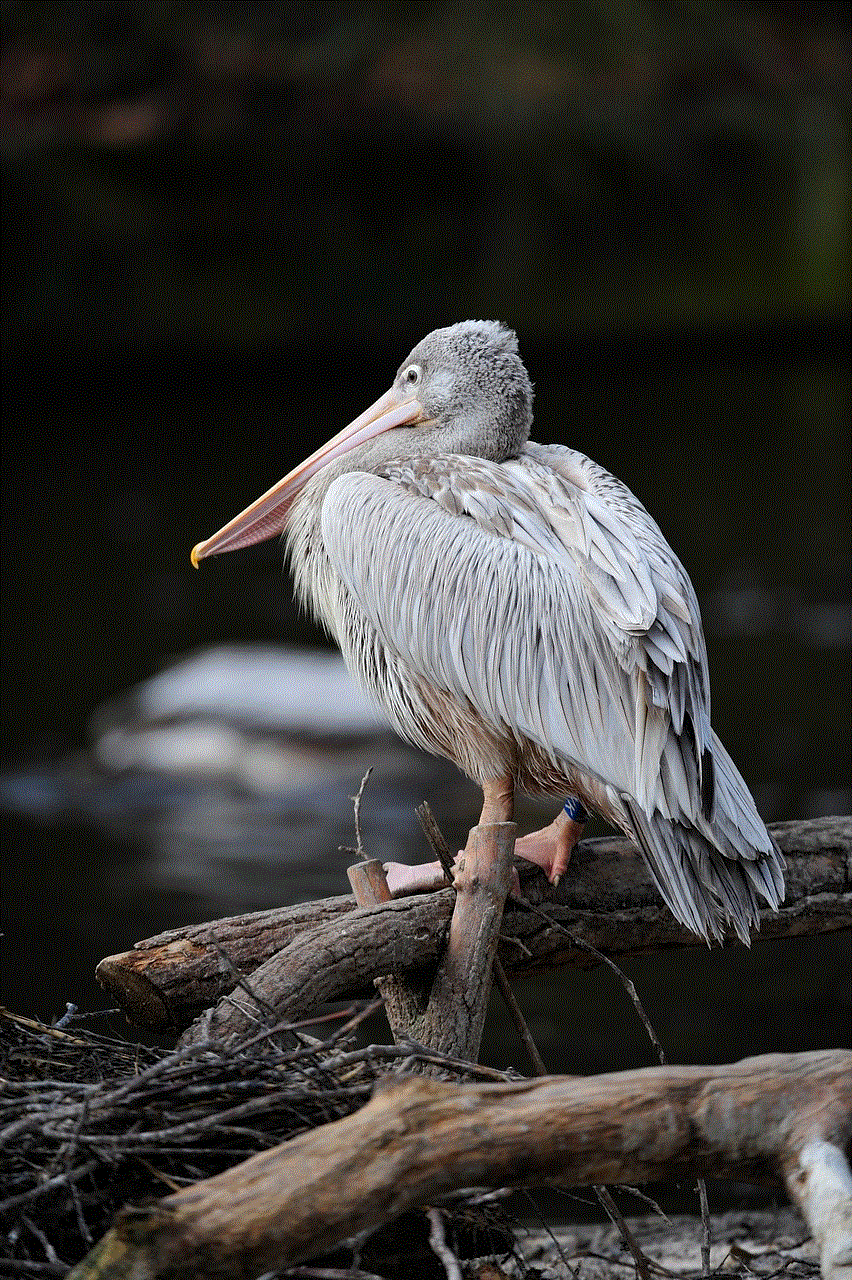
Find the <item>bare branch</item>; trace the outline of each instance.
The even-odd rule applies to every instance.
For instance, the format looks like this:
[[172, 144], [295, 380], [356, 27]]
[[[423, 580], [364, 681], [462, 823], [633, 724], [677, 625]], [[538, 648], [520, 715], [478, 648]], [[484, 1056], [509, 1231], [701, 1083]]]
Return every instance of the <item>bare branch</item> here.
[[[317, 963], [317, 948], [322, 949], [324, 979], [311, 979], [306, 988], [325, 1000], [348, 999], [369, 994], [373, 978], [434, 965], [443, 946], [455, 895], [445, 890], [413, 898], [400, 899], [368, 912], [357, 911], [352, 897], [340, 897], [173, 930], [137, 944], [131, 951], [102, 960], [97, 975], [133, 1021], [152, 1028], [182, 1028], [236, 985], [231, 968], [245, 977], [287, 948], [285, 969], [297, 984]], [[568, 965], [586, 966], [596, 961], [588, 947], [613, 960], [654, 950], [705, 945], [672, 918], [658, 898], [640, 856], [627, 840], [614, 838], [580, 842], [569, 871], [555, 893], [540, 875], [519, 862], [526, 900], [543, 914], [537, 917], [507, 905], [501, 928], [504, 939], [497, 953], [509, 975]], [[852, 926], [852, 817], [841, 817], [772, 825], [772, 830], [787, 859], [787, 899], [778, 913], [765, 911], [754, 940], [832, 931]], [[396, 918], [391, 931], [377, 921], [388, 912]], [[222, 965], [221, 951], [228, 955], [231, 965]]]
[[362, 778], [358, 792], [355, 796], [350, 797], [353, 804], [354, 814], [354, 822], [356, 841], [356, 848], [341, 846], [342, 851], [352, 853], [362, 859], [367, 859], [364, 851], [360, 818], [361, 804], [366, 785], [373, 771], [371, 766]]
[[125, 1213], [75, 1274], [102, 1277], [117, 1263], [141, 1280], [175, 1274], [205, 1273], [225, 1277], [256, 1273], [323, 1254], [346, 1238], [460, 1186], [589, 1185], [679, 1178], [691, 1172], [776, 1185], [783, 1176], [814, 1232], [826, 1277], [840, 1277], [844, 1249], [852, 1247], [849, 1225], [852, 1181], [842, 1151], [852, 1133], [852, 1052], [839, 1050], [805, 1054], [769, 1055], [722, 1067], [657, 1067], [584, 1079], [565, 1077], [491, 1085], [454, 1085], [416, 1077], [385, 1085], [355, 1114], [307, 1133], [143, 1209]]

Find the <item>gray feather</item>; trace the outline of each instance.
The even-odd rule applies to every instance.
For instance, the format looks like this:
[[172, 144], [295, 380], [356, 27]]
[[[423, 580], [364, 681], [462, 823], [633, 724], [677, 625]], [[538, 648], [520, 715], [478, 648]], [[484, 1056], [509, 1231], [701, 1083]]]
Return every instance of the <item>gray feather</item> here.
[[[338, 639], [348, 663], [406, 739], [454, 760], [478, 782], [506, 775], [530, 791], [578, 794], [638, 841], [659, 891], [678, 920], [706, 938], [719, 937], [727, 921], [744, 942], [758, 919], [758, 896], [777, 907], [783, 893], [783, 861], [759, 816], [744, 782], [710, 726], [709, 676], [698, 604], [689, 579], [655, 523], [630, 491], [591, 460], [570, 449], [526, 443], [533, 394], [510, 332], [489, 321], [430, 334], [411, 355], [433, 370], [432, 394], [449, 396], [444, 423], [404, 436], [408, 447], [394, 457], [394, 431], [328, 466], [307, 484], [289, 512], [287, 537], [299, 592]], [[438, 362], [443, 356], [464, 365], [463, 394]], [[515, 416], [502, 418], [500, 387]], [[482, 388], [482, 404], [470, 389]]]

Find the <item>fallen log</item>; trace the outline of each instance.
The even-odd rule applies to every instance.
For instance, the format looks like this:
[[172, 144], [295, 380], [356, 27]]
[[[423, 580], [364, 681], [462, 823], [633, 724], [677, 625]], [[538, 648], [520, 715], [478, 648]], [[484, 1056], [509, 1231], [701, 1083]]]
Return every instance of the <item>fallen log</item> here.
[[98, 980], [136, 1025], [156, 1030], [180, 1029], [211, 1004], [235, 988], [240, 974], [248, 974], [307, 930], [348, 916], [356, 908], [351, 896], [346, 895], [223, 918], [216, 921], [175, 928], [135, 944], [132, 950], [102, 959], [95, 970]]
[[852, 1180], [844, 1152], [852, 1135], [852, 1052], [837, 1050], [791, 1055], [765, 1055], [730, 1066], [653, 1068], [588, 1078], [560, 1077], [498, 1085], [455, 1085], [413, 1077], [379, 1088], [369, 1103], [354, 1115], [314, 1130], [145, 1208], [123, 1211], [114, 1227], [71, 1275], [76, 1280], [134, 1277], [139, 1280], [197, 1274], [233, 1277], [259, 1273], [321, 1255], [341, 1241], [461, 1186], [510, 1187], [648, 1182], [700, 1175], [785, 1186], [807, 1219], [819, 1247], [825, 1280], [849, 1277], [852, 1257]]
[[[201, 1012], [235, 990], [240, 978], [251, 976], [251, 986], [286, 1016], [295, 1016], [326, 1001], [367, 994], [375, 978], [434, 966], [444, 945], [455, 898], [451, 890], [402, 899], [363, 912], [346, 896], [176, 929], [136, 944], [132, 950], [102, 960], [96, 975], [133, 1022], [155, 1029], [184, 1028]], [[540, 912], [534, 915], [507, 905], [503, 919], [499, 957], [509, 975], [569, 965], [589, 967], [598, 962], [566, 936], [566, 928], [578, 940], [615, 959], [644, 952], [705, 945], [673, 918], [660, 901], [638, 851], [624, 838], [606, 838], [580, 842], [568, 873], [556, 891], [528, 864], [518, 863], [526, 897]], [[852, 816], [773, 824], [772, 831], [787, 859], [787, 898], [779, 912], [763, 912], [757, 939], [834, 931], [852, 926]], [[302, 989], [305, 1000], [292, 1002], [289, 995]], [[541, 911], [553, 920], [550, 926], [542, 919]]]

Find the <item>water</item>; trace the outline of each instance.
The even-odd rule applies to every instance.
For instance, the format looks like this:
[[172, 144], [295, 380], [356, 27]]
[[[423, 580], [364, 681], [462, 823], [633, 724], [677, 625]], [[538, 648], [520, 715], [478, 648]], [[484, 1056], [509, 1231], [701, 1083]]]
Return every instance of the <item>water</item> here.
[[[317, 642], [316, 632], [294, 613], [274, 543], [190, 571], [187, 551], [373, 398], [396, 366], [398, 352], [338, 353], [334, 379], [316, 382], [330, 355], [287, 350], [233, 361], [193, 352], [99, 363], [52, 362], [50, 378], [30, 379], [38, 353], [20, 352], [9, 374], [4, 512], [4, 733], [6, 816], [3, 829], [5, 1004], [50, 1020], [72, 1001], [89, 1010], [106, 1005], [91, 975], [99, 958], [171, 925], [344, 891], [346, 857], [337, 848], [353, 842], [350, 800], [366, 756], [352, 757], [328, 779], [283, 800], [253, 795], [243, 787], [136, 774], [92, 775], [88, 724], [92, 711], [178, 655], [221, 640]], [[573, 443], [619, 474], [648, 505], [689, 570], [704, 609], [717, 730], [738, 762], [767, 820], [849, 811], [849, 693], [848, 380], [845, 368], [809, 345], [803, 357], [781, 363], [767, 338], [757, 352], [673, 344], [534, 349], [526, 354], [538, 389], [535, 437]], [[831, 937], [644, 958], [627, 965], [671, 1060], [720, 1061], [770, 1049], [805, 1049], [841, 1043], [848, 1034], [849, 938]], [[553, 1070], [605, 1070], [649, 1063], [654, 1057], [622, 990], [607, 972], [526, 979], [517, 990], [546, 1060]], [[476, 793], [449, 768], [380, 749], [364, 808], [364, 844], [374, 855], [415, 861], [425, 855], [412, 807], [426, 796], [455, 844], [476, 816]], [[524, 1064], [495, 998], [483, 1058], [497, 1065]]]

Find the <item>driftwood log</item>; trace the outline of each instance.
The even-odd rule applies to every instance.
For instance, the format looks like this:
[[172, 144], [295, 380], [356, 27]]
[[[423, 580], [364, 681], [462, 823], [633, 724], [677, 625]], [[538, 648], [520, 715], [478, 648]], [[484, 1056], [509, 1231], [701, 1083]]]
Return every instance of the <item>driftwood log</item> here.
[[559, 1077], [497, 1085], [455, 1085], [412, 1077], [380, 1088], [370, 1103], [348, 1118], [320, 1127], [143, 1209], [129, 1210], [73, 1274], [74, 1280], [187, 1276], [241, 1277], [318, 1256], [344, 1239], [462, 1186], [530, 1186], [644, 1182], [699, 1174], [742, 1181], [785, 1184], [811, 1226], [826, 1280], [852, 1276], [852, 1182], [844, 1153], [852, 1134], [852, 1052], [836, 1051], [755, 1057], [731, 1066], [654, 1068], [587, 1078]]
[[[368, 992], [374, 979], [433, 968], [444, 947], [455, 895], [450, 889], [357, 911], [353, 897], [340, 897], [173, 930], [136, 944], [132, 950], [102, 960], [96, 974], [134, 1023], [156, 1029], [183, 1029], [197, 1016], [235, 990], [241, 977], [250, 979], [251, 989], [282, 1018], [300, 1016], [331, 1000], [348, 999]], [[500, 958], [509, 975], [573, 964], [586, 967], [597, 962], [564, 932], [615, 959], [644, 952], [704, 944], [672, 918], [659, 899], [637, 850], [625, 839], [583, 840], [559, 889], [553, 890], [540, 874], [519, 863], [527, 899], [539, 909], [535, 915], [507, 905], [502, 924]], [[852, 926], [852, 817], [773, 824], [772, 831], [787, 859], [787, 898], [779, 913], [765, 912], [756, 939], [834, 931]], [[242, 1025], [239, 1010], [229, 1005], [219, 1010], [221, 1034]]]

